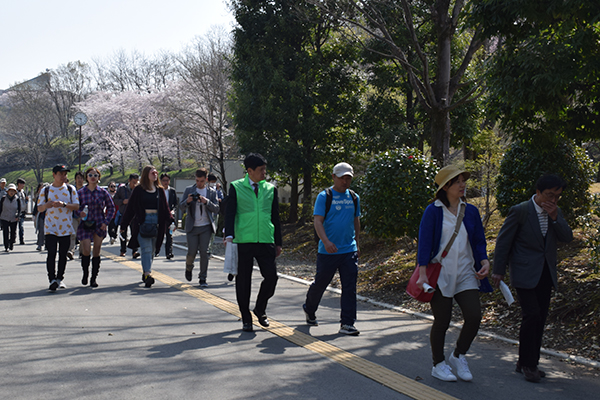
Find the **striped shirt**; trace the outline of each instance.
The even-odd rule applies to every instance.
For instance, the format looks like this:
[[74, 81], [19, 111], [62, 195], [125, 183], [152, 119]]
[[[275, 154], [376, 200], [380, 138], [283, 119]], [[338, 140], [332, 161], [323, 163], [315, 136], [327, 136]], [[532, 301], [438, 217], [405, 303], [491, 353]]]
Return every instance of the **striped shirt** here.
[[542, 235], [545, 237], [547, 233], [548, 227], [548, 213], [541, 207], [535, 202], [535, 196], [537, 196], [533, 194], [532, 199], [538, 218]]

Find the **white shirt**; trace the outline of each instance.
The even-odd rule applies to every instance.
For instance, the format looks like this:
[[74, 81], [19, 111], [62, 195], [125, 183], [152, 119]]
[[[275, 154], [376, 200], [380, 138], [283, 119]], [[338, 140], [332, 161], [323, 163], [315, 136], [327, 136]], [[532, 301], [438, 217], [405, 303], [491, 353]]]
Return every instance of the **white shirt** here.
[[[211, 223], [208, 215], [208, 211], [205, 205], [199, 200], [196, 203], [196, 208], [194, 218], [194, 227], [208, 225]], [[206, 198], [207, 198], [207, 188], [205, 187], [202, 189], [196, 188], [196, 193]]]
[[[46, 209], [46, 215], [44, 221], [44, 229], [45, 234], [49, 234], [61, 237], [65, 236], [69, 236], [75, 233], [72, 220], [73, 211], [65, 207], [54, 207]], [[70, 194], [66, 184], [56, 188], [53, 184], [47, 186], [48, 190], [48, 201], [61, 201], [67, 204], [79, 204], [77, 192], [73, 186]], [[42, 205], [46, 203], [46, 188], [43, 188], [40, 192], [38, 200], [38, 206]]]
[[[442, 267], [437, 285], [444, 297], [452, 297], [456, 294], [466, 290], [475, 289], [479, 288], [475, 273], [474, 265], [475, 261], [473, 255], [468, 236], [464, 223], [461, 223], [458, 235], [450, 248], [446, 257], [441, 261]], [[442, 233], [439, 252], [435, 259], [440, 260], [442, 253], [453, 234], [455, 229], [458, 216], [449, 211], [445, 205], [440, 200], [436, 200], [435, 206], [442, 207], [443, 213]], [[465, 202], [461, 200], [458, 207]]]

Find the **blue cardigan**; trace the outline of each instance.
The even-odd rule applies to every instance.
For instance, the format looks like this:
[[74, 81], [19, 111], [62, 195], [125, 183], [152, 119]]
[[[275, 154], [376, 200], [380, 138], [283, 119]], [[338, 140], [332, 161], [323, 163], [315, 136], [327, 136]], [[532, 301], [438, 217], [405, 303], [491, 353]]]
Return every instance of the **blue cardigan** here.
[[[432, 203], [426, 208], [421, 221], [419, 230], [418, 249], [418, 254], [417, 259], [419, 265], [426, 265], [439, 253], [441, 240], [443, 217], [443, 209]], [[475, 269], [478, 271], [481, 267], [481, 260], [488, 259], [486, 249], [486, 242], [484, 230], [478, 210], [476, 207], [470, 204], [466, 204], [465, 215], [463, 219], [463, 224], [466, 228], [475, 261]], [[487, 292], [491, 292], [492, 288], [487, 278], [481, 281], [481, 290]]]

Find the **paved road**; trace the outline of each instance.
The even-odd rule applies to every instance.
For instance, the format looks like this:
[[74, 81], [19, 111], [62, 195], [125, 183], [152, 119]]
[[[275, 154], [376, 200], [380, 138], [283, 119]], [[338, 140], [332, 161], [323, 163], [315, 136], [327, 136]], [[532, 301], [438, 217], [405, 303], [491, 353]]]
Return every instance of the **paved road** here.
[[[208, 280], [210, 287], [203, 291], [183, 278], [185, 252], [176, 248], [174, 260], [156, 259], [154, 265], [157, 283], [149, 290], [140, 282], [140, 261], [118, 257], [118, 246], [105, 244], [98, 289], [81, 287], [79, 260], [69, 261], [65, 281], [69, 288], [52, 293], [48, 292], [45, 268], [45, 252], [35, 252], [33, 225], [26, 221], [26, 245], [16, 245], [14, 252], [0, 255], [0, 399], [288, 399], [398, 399], [413, 398], [508, 399], [596, 399], [600, 390], [599, 371], [546, 356], [541, 365], [549, 374], [541, 384], [530, 384], [513, 371], [517, 348], [485, 337], [476, 340], [468, 357], [475, 378], [473, 382], [445, 383], [432, 378], [428, 337], [431, 322], [364, 303], [359, 303], [359, 338], [338, 335], [339, 296], [327, 292], [318, 313], [319, 327], [306, 327], [301, 309], [307, 286], [282, 278], [267, 311], [273, 325], [267, 331], [256, 325], [254, 333], [242, 333], [235, 298], [234, 285], [226, 280], [220, 260], [211, 260]], [[253, 299], [257, 292], [260, 274], [255, 272]], [[456, 339], [456, 329], [448, 333], [447, 344]]]

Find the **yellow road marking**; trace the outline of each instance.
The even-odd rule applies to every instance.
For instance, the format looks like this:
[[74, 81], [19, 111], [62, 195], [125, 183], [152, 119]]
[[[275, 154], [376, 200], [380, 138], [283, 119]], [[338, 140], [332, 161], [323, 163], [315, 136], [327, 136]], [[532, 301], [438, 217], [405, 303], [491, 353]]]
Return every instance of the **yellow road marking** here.
[[[420, 383], [396, 372], [351, 353], [299, 331], [275, 320], [269, 319], [271, 325], [264, 329], [292, 343], [326, 357], [337, 363], [342, 365], [395, 391], [417, 400], [448, 400], [456, 398]], [[155, 279], [237, 317], [241, 318], [238, 306], [234, 303], [154, 270], [151, 274]], [[142, 273], [141, 265], [136, 262], [125, 260], [121, 257], [102, 251], [103, 256]], [[261, 327], [255, 319], [254, 325]]]

